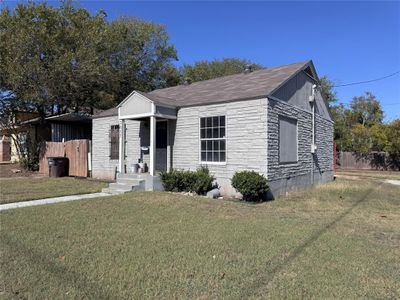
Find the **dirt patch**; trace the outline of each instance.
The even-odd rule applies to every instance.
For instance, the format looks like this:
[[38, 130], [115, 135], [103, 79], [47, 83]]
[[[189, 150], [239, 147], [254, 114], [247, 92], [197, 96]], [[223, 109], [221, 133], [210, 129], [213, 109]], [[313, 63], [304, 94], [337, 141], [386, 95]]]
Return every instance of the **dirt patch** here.
[[28, 177], [32, 177], [41, 176], [36, 172], [28, 171], [23, 168], [19, 164], [15, 163], [11, 163], [9, 164], [0, 164], [0, 178], [4, 179], [5, 178]]

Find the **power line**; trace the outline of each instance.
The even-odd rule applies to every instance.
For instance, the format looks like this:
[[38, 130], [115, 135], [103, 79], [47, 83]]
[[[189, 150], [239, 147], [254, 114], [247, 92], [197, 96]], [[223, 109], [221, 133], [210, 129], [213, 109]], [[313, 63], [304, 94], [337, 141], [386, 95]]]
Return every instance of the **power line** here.
[[373, 82], [385, 79], [396, 75], [400, 73], [400, 71], [396, 71], [398, 72], [395, 72], [386, 76], [370, 80], [357, 82], [345, 84], [337, 85], [332, 86], [334, 87], [341, 87], [355, 85], [367, 83]]
[[[390, 103], [386, 104], [384, 103], [380, 103], [381, 106], [389, 106], [400, 105], [400, 102], [396, 103]], [[341, 104], [345, 106], [350, 106], [350, 103], [339, 102], [336, 104]]]

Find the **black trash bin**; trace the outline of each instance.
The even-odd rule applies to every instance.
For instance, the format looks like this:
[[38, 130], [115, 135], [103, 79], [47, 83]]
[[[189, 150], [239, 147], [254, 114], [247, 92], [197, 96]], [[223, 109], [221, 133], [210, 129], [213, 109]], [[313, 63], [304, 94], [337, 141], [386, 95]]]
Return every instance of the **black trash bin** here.
[[68, 166], [69, 162], [68, 158], [64, 157], [48, 157], [49, 175], [49, 177], [61, 177], [68, 176]]

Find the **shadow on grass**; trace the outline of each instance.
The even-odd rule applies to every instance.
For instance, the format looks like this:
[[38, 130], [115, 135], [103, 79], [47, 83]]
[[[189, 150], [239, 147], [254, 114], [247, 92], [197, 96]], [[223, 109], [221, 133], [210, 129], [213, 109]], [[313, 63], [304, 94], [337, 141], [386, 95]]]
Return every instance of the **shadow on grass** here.
[[[64, 285], [72, 287], [81, 293], [82, 298], [92, 299], [106, 299], [121, 298], [113, 292], [106, 290], [106, 287], [99, 282], [94, 282], [82, 274], [74, 271], [63, 265], [54, 258], [54, 261], [49, 260], [49, 258], [31, 248], [27, 248], [23, 243], [13, 240], [5, 233], [2, 237], [2, 243], [14, 250], [14, 253], [18, 253], [28, 259], [33, 264], [52, 274], [53, 277], [59, 282], [60, 286]], [[14, 291], [11, 286], [9, 283], [10, 292], [15, 295], [24, 296], [20, 293], [29, 292], [28, 290]], [[5, 285], [5, 290], [7, 293], [7, 289]]]
[[307, 248], [329, 230], [341, 221], [345, 217], [353, 211], [359, 205], [367, 200], [369, 195], [376, 189], [380, 187], [384, 183], [382, 183], [373, 188], [369, 188], [366, 192], [362, 194], [358, 200], [346, 210], [331, 222], [327, 224], [323, 227], [314, 233], [306, 240], [292, 251], [289, 255], [282, 259], [282, 261], [270, 269], [268, 269], [273, 263], [275, 259], [279, 259], [275, 257], [268, 261], [266, 264], [262, 266], [263, 268], [256, 271], [259, 274], [254, 281], [254, 283], [244, 289], [242, 295], [238, 298], [244, 298], [249, 296], [247, 292], [251, 291], [252, 295], [256, 294], [259, 289], [263, 286], [265, 286], [272, 282], [276, 275], [280, 272], [302, 253]]

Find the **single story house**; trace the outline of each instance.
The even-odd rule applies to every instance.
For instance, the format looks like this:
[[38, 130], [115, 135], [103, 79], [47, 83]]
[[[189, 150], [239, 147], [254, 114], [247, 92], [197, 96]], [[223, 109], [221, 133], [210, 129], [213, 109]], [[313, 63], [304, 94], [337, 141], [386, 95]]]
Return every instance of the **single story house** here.
[[[116, 107], [93, 116], [93, 138], [92, 171], [93, 177], [110, 179], [126, 177], [122, 175], [131, 171], [130, 166], [141, 158], [149, 165], [149, 177], [155, 179], [159, 171], [174, 169], [195, 169], [202, 165], [206, 165], [215, 177], [223, 195], [231, 195], [235, 193], [230, 180], [235, 172], [241, 170], [253, 170], [267, 177], [274, 195], [303, 188], [310, 185], [332, 181], [334, 177], [333, 154], [333, 122], [329, 109], [318, 88], [318, 76], [311, 60], [297, 63], [254, 71], [248, 70], [239, 74], [167, 88], [155, 90], [149, 93], [134, 91]], [[154, 184], [150, 189], [158, 187]]]

